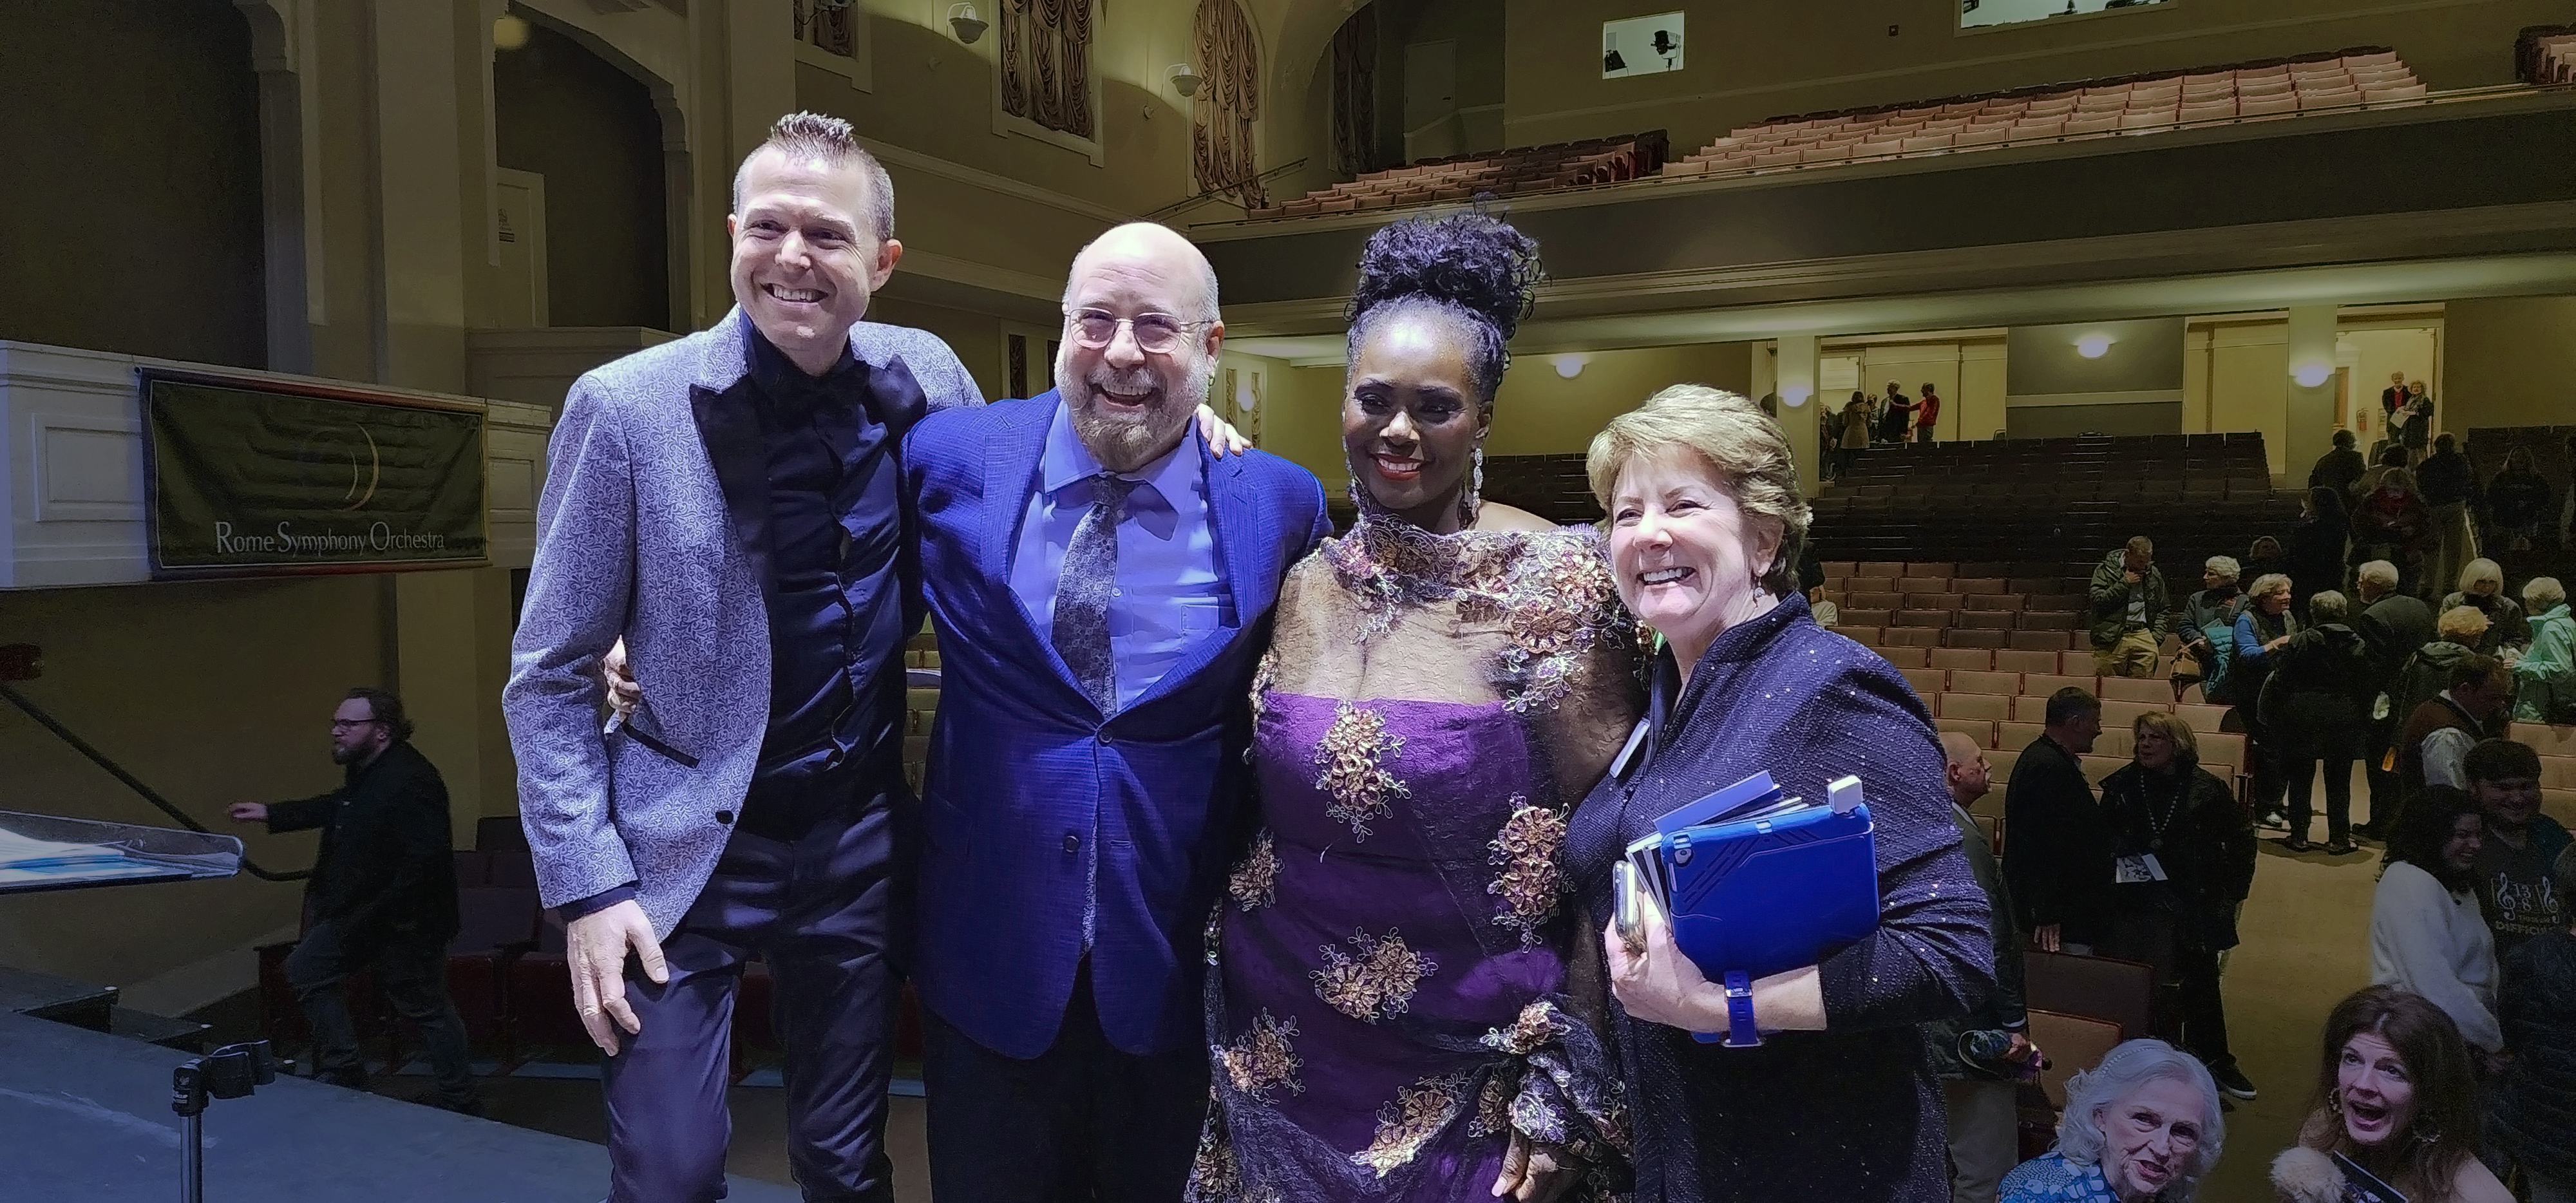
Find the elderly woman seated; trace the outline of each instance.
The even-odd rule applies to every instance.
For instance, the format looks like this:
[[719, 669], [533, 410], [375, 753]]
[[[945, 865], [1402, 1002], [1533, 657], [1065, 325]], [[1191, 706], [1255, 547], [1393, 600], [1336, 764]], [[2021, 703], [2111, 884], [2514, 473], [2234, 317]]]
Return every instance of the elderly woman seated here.
[[2370, 1196], [2348, 1191], [2348, 1172], [2333, 1159], [2338, 1156], [2412, 1203], [2511, 1203], [2513, 1196], [2476, 1157], [2481, 1121], [2471, 1051], [2446, 1013], [2420, 996], [2390, 986], [2374, 985], [2352, 994], [2334, 1009], [2325, 1025], [2315, 1102], [2294, 1146], [2274, 1161], [2271, 1180], [2282, 1203], [2333, 1203]]
[[2157, 1039], [2132, 1039], [2112, 1049], [2094, 1069], [2070, 1078], [2055, 1149], [2016, 1168], [2002, 1183], [2001, 1203], [2188, 1203], [2221, 1155], [2224, 1131], [2218, 1090], [2199, 1060]]
[[[1880, 916], [1877, 931], [1806, 966], [1728, 987], [1711, 982], [1675, 945], [1667, 922], [1649, 916], [1634, 948], [1614, 925], [1603, 935], [1640, 1203], [1829, 1199], [1842, 1203], [1931, 1198], [1947, 1191], [1942, 1095], [1926, 1073], [1915, 1024], [1963, 1014], [1994, 986], [1988, 902], [1964, 858], [1944, 782], [1946, 761], [1924, 706], [1899, 673], [1865, 648], [1816, 626], [1792, 575], [1809, 517], [1784, 434], [1754, 401], [1702, 386], [1675, 386], [1611, 421], [1589, 450], [1587, 475], [1610, 520], [1610, 563], [1622, 601], [1664, 640], [1637, 744], [1576, 810], [1567, 842], [1567, 874], [1599, 925], [1612, 922], [1612, 864], [1663, 815], [1762, 770], [1792, 795], [1820, 800], [1829, 782], [1851, 773], [1863, 781], [1874, 826]], [[1740, 1033], [1746, 1048], [1700, 1042], [1693, 1033]]]

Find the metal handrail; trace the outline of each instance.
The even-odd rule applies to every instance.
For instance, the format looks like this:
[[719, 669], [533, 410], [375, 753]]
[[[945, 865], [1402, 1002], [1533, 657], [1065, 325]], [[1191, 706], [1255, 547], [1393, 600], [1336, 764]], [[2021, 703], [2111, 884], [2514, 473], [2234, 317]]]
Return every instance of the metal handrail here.
[[[6, 683], [0, 683], [0, 697], [30, 717], [76, 751], [187, 829], [201, 834], [217, 834], [180, 809], [108, 756], [72, 731], [34, 702]], [[260, 880], [278, 882], [305, 880], [311, 877], [311, 870], [270, 871], [245, 856], [241, 862], [243, 869]]]

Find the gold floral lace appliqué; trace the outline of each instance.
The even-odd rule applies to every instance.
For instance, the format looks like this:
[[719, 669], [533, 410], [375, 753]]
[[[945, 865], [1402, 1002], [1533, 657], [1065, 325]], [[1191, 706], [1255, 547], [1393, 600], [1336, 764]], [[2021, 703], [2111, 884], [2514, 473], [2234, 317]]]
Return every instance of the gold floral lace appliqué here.
[[1328, 815], [1350, 827], [1359, 841], [1371, 834], [1367, 824], [1388, 814], [1392, 800], [1409, 797], [1409, 789], [1382, 764], [1401, 750], [1404, 740], [1386, 733], [1384, 717], [1376, 711], [1344, 702], [1337, 706], [1336, 717], [1312, 755], [1320, 773], [1314, 785], [1331, 799], [1326, 808]]
[[1511, 1131], [1511, 1108], [1518, 1089], [1518, 1073], [1511, 1067], [1500, 1067], [1488, 1075], [1478, 1094], [1475, 1110], [1468, 1129], [1469, 1136], [1482, 1137]]
[[1525, 798], [1513, 798], [1514, 809], [1494, 840], [1489, 843], [1489, 861], [1500, 869], [1487, 891], [1502, 901], [1502, 912], [1494, 917], [1496, 922], [1518, 930], [1524, 947], [1539, 941], [1539, 929], [1555, 914], [1561, 883], [1560, 857], [1567, 832], [1565, 816], [1557, 810], [1529, 804]]
[[1411, 1162], [1426, 1144], [1446, 1128], [1466, 1101], [1466, 1080], [1454, 1077], [1430, 1079], [1399, 1089], [1397, 1098], [1380, 1109], [1376, 1131], [1370, 1146], [1351, 1157], [1352, 1163], [1374, 1171], [1379, 1178]]
[[1247, 913], [1276, 902], [1275, 886], [1280, 865], [1276, 854], [1274, 836], [1265, 828], [1257, 834], [1245, 858], [1229, 877], [1229, 893], [1237, 905]]
[[1557, 1035], [1555, 1023], [1556, 1009], [1548, 1000], [1535, 1000], [1525, 1006], [1511, 1026], [1490, 1029], [1479, 1041], [1485, 1047], [1517, 1057], [1526, 1057], [1555, 1039]]
[[1278, 1203], [1280, 1196], [1272, 1187], [1251, 1188], [1246, 1185], [1215, 1086], [1211, 1084], [1208, 1114], [1184, 1194], [1187, 1203]]
[[1327, 945], [1320, 948], [1326, 967], [1310, 973], [1318, 997], [1349, 1017], [1372, 1023], [1383, 1017], [1405, 1012], [1420, 983], [1438, 970], [1435, 961], [1411, 950], [1393, 928], [1383, 938], [1356, 931], [1349, 941], [1358, 955], [1347, 955], [1340, 947]]
[[1291, 1039], [1299, 1033], [1294, 1017], [1282, 1022], [1265, 1009], [1256, 1016], [1250, 1028], [1235, 1042], [1218, 1053], [1218, 1065], [1236, 1092], [1263, 1099], [1271, 1089], [1282, 1088], [1293, 1094], [1304, 1093], [1297, 1076], [1303, 1061], [1295, 1054]]

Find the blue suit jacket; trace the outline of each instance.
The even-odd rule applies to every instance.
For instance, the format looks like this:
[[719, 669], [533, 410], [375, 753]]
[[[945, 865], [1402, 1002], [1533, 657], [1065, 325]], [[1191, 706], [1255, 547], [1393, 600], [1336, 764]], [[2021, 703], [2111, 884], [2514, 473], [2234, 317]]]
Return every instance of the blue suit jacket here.
[[1131, 1054], [1195, 1048], [1203, 1039], [1199, 988], [1205, 920], [1248, 821], [1249, 682], [1269, 641], [1272, 611], [1285, 573], [1329, 532], [1320, 484], [1296, 465], [1260, 452], [1205, 461], [1216, 558], [1238, 622], [1201, 640], [1135, 704], [1106, 721], [1035, 628], [1010, 587], [1010, 561], [1058, 398], [1054, 395], [928, 416], [906, 437], [905, 470], [919, 509], [922, 568], [942, 654], [941, 702], [931, 738], [925, 782], [915, 985], [931, 1010], [982, 1045], [1012, 1057], [1035, 1058], [1054, 1043], [1082, 957], [1086, 844], [1100, 839], [1091, 985], [1106, 1039]]

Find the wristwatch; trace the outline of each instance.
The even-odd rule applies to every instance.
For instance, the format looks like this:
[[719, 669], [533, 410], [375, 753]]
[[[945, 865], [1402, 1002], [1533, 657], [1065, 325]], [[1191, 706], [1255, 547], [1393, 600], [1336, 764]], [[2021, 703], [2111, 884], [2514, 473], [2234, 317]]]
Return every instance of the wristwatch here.
[[1763, 1043], [1755, 1019], [1749, 975], [1743, 971], [1729, 971], [1724, 978], [1730, 1028], [1723, 1046], [1733, 1048], [1759, 1046]]

